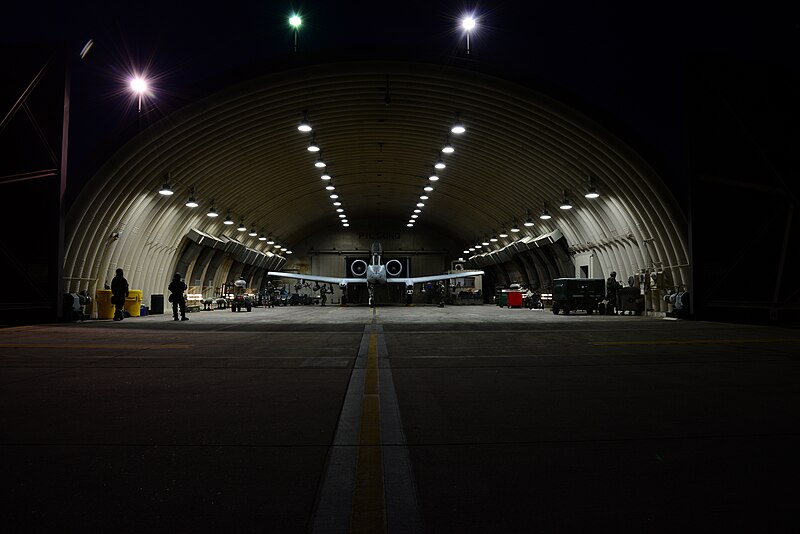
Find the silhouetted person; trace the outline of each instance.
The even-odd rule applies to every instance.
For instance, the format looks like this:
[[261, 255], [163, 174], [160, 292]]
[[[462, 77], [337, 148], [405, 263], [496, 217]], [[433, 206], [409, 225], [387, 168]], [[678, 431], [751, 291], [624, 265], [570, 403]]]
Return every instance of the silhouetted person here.
[[607, 294], [606, 297], [608, 301], [607, 310], [608, 314], [616, 314], [617, 298], [617, 292], [623, 286], [616, 279], [616, 272], [612, 271], [609, 277], [606, 281], [606, 290]]
[[438, 307], [444, 307], [444, 304], [447, 290], [446, 286], [444, 282], [439, 282], [437, 287]]
[[111, 301], [115, 306], [114, 321], [122, 321], [124, 317], [124, 304], [129, 292], [129, 287], [128, 282], [123, 275], [123, 269], [117, 267], [115, 276], [112, 280], [111, 285], [112, 297]]
[[181, 316], [180, 320], [189, 320], [186, 316], [186, 300], [184, 294], [188, 286], [181, 280], [181, 275], [176, 272], [168, 288], [171, 294], [169, 298], [172, 305], [174, 321], [178, 321], [179, 319], [178, 315], [179, 307]]

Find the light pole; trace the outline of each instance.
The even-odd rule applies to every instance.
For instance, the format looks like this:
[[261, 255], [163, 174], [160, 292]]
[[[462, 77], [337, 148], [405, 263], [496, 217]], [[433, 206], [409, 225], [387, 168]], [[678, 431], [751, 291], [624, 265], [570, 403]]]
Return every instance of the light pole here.
[[298, 51], [297, 50], [297, 44], [299, 28], [302, 24], [302, 20], [300, 16], [294, 13], [289, 19], [289, 23], [294, 30], [294, 52]]
[[467, 16], [462, 19], [462, 26], [466, 33], [466, 52], [469, 56], [470, 52], [470, 32], [475, 28], [476, 24], [476, 20], [471, 16]]
[[142, 102], [142, 95], [147, 92], [148, 86], [147, 81], [142, 78], [137, 76], [130, 81], [130, 87], [132, 91], [138, 95], [138, 112], [141, 112]]

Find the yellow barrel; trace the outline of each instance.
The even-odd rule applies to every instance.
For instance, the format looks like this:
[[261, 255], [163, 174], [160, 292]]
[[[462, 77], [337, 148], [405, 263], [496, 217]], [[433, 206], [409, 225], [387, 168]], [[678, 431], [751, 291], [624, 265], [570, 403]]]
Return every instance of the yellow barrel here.
[[140, 317], [142, 298], [142, 290], [129, 290], [128, 295], [125, 300], [124, 308], [128, 313], [131, 317]]
[[111, 290], [101, 289], [96, 291], [95, 299], [97, 306], [98, 319], [112, 319], [114, 316], [114, 306], [111, 302], [112, 294]]

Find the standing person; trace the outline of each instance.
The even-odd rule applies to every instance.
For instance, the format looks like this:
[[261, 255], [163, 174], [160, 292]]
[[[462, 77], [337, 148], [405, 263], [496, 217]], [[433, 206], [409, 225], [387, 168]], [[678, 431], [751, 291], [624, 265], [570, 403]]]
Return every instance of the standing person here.
[[616, 314], [617, 298], [617, 292], [622, 286], [616, 279], [616, 272], [612, 271], [609, 277], [606, 281], [606, 291], [607, 293], [606, 297], [608, 301], [607, 310], [607, 314]]
[[115, 306], [114, 321], [122, 321], [124, 317], [124, 304], [129, 292], [129, 287], [128, 282], [123, 275], [123, 269], [117, 267], [115, 276], [112, 280], [111, 285], [112, 297], [111, 301]]
[[327, 295], [328, 291], [327, 287], [324, 285], [320, 287], [320, 292], [321, 306], [325, 306], [327, 301]]
[[178, 310], [180, 308], [181, 317], [180, 320], [185, 321], [189, 319], [186, 316], [186, 300], [184, 294], [187, 288], [186, 284], [181, 279], [180, 273], [175, 273], [172, 281], [169, 285], [168, 288], [171, 293], [169, 299], [172, 305], [174, 321], [179, 321]]

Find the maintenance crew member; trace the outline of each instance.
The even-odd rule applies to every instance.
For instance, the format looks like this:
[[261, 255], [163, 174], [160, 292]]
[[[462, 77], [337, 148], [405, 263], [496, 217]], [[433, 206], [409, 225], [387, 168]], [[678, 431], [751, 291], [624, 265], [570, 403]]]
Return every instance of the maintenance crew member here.
[[111, 281], [112, 303], [115, 307], [114, 321], [122, 321], [124, 318], [124, 304], [129, 292], [129, 287], [128, 282], [123, 275], [123, 269], [117, 267], [115, 276]]
[[180, 320], [185, 321], [189, 319], [186, 316], [186, 299], [184, 293], [187, 289], [187, 285], [181, 279], [180, 273], [175, 273], [171, 282], [168, 287], [170, 294], [171, 292], [169, 299], [172, 305], [174, 321], [179, 321], [178, 313], [180, 307], [181, 316]]

